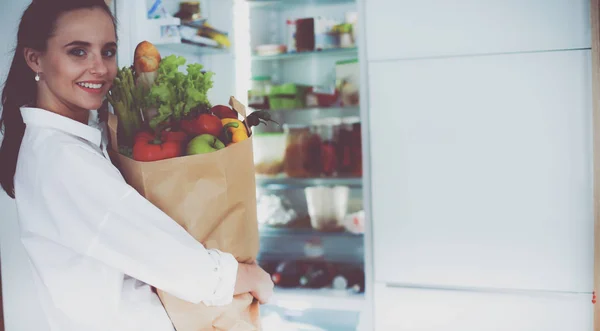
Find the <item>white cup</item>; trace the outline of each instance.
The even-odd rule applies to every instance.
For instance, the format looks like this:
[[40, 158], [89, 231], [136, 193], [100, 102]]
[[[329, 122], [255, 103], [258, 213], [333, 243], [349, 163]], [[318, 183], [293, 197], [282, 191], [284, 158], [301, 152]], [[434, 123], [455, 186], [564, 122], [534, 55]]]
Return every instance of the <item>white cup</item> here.
[[321, 186], [305, 187], [305, 194], [307, 201], [308, 212], [311, 220], [311, 226], [316, 229], [321, 231], [336, 230], [343, 226], [343, 220], [347, 213], [349, 193], [349, 187], [345, 186], [327, 187]]

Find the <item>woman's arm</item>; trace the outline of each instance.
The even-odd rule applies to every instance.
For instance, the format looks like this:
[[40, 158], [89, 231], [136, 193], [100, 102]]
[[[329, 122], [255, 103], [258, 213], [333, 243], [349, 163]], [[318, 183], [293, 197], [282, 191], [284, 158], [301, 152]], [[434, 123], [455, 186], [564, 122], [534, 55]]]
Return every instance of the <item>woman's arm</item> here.
[[239, 264], [234, 292], [235, 295], [249, 292], [262, 304], [267, 303], [273, 293], [274, 285], [269, 274], [262, 269], [258, 264], [255, 263], [251, 264]]
[[[127, 185], [119, 173], [110, 162], [90, 149], [77, 144], [58, 146], [55, 158], [40, 166], [39, 177], [39, 194], [52, 196], [49, 219], [56, 229], [57, 236], [53, 239], [81, 254], [86, 255], [184, 300], [195, 303], [224, 304], [231, 302], [238, 272], [238, 263], [232, 255], [217, 251], [206, 249], [173, 220]], [[48, 174], [64, 173], [60, 178], [43, 176], [45, 168], [49, 169]]]

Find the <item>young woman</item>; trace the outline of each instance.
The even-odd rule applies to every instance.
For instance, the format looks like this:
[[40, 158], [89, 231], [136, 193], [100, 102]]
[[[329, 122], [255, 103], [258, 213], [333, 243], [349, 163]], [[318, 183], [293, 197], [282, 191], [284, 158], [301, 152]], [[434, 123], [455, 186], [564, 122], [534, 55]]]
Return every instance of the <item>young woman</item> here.
[[117, 43], [114, 18], [103, 0], [34, 0], [24, 13], [19, 26], [16, 51], [3, 91], [1, 124], [4, 136], [0, 151], [0, 182], [5, 192], [16, 200], [22, 241], [27, 251], [40, 300], [52, 330], [159, 331], [174, 330], [152, 286], [190, 302], [217, 305], [230, 303], [234, 294], [251, 292], [262, 304], [272, 295], [273, 285], [267, 273], [255, 264], [240, 264], [229, 254], [215, 250], [207, 250], [175, 222], [128, 186], [108, 158], [100, 126], [88, 125], [94, 111], [101, 106], [117, 71], [116, 57]]

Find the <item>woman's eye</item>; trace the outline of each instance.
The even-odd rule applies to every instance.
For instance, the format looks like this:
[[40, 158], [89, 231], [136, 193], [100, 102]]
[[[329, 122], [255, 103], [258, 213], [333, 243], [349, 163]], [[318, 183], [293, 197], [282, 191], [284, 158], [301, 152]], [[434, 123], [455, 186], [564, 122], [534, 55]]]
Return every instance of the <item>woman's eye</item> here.
[[114, 57], [116, 54], [116, 50], [112, 49], [108, 49], [110, 50], [106, 50], [103, 52], [103, 56], [106, 57]]
[[80, 57], [86, 55], [86, 54], [85, 50], [81, 49], [74, 49], [70, 51], [70, 54], [76, 56]]

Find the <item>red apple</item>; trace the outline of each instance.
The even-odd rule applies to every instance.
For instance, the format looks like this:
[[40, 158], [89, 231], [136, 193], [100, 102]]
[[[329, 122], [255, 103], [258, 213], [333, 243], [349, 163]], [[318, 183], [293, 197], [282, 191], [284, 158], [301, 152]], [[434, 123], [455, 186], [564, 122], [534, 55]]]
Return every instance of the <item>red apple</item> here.
[[210, 111], [219, 118], [221, 119], [228, 118], [238, 119], [238, 113], [234, 110], [227, 106], [223, 105], [215, 105], [217, 106], [212, 107]]
[[214, 136], [219, 136], [222, 131], [223, 127], [220, 119], [216, 116], [209, 114], [204, 113], [193, 119], [181, 121], [181, 128], [186, 132], [191, 135], [210, 134]]

